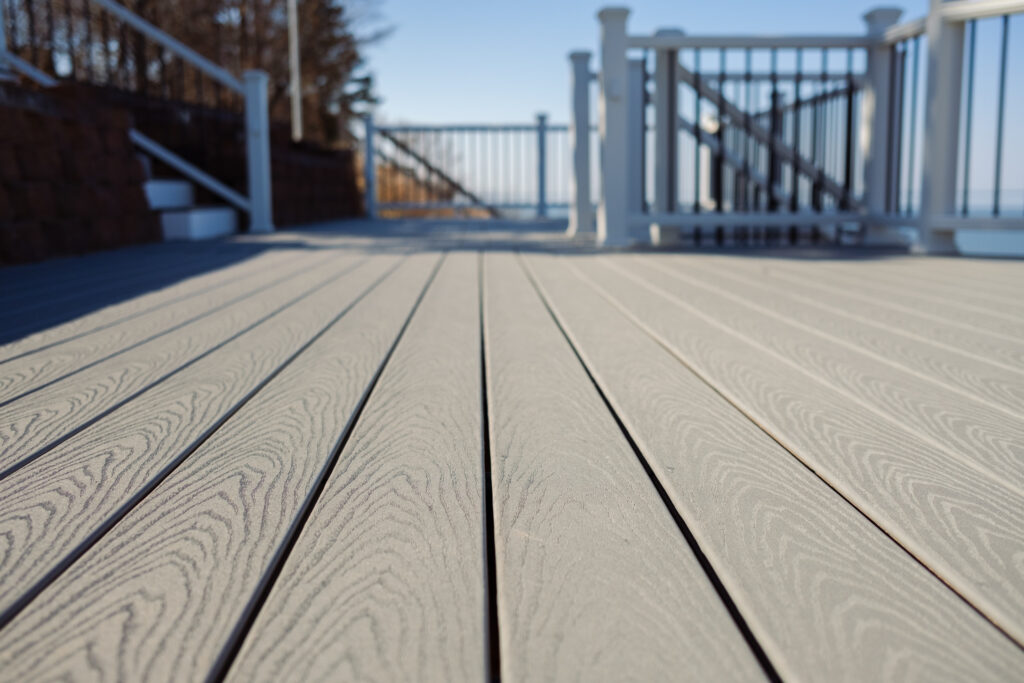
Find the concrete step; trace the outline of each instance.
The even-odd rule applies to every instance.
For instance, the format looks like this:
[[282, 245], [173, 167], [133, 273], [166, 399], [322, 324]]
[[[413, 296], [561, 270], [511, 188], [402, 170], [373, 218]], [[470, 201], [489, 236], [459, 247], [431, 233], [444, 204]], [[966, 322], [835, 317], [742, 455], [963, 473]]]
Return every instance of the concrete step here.
[[151, 209], [157, 210], [178, 209], [193, 206], [195, 199], [194, 186], [189, 182], [184, 180], [156, 179], [144, 181], [144, 189], [148, 203]]
[[184, 209], [164, 211], [161, 215], [161, 221], [164, 240], [198, 240], [209, 239], [234, 234], [237, 230], [237, 215], [235, 210], [229, 207], [213, 206], [211, 207], [196, 207]]

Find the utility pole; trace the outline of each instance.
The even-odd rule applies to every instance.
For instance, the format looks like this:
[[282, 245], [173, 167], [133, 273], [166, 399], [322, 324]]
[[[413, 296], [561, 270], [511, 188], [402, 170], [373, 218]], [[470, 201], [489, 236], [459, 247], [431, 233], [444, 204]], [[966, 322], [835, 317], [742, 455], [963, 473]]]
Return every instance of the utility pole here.
[[289, 62], [291, 101], [291, 117], [292, 139], [297, 142], [303, 138], [301, 77], [300, 72], [297, 0], [288, 0], [287, 6], [288, 16]]

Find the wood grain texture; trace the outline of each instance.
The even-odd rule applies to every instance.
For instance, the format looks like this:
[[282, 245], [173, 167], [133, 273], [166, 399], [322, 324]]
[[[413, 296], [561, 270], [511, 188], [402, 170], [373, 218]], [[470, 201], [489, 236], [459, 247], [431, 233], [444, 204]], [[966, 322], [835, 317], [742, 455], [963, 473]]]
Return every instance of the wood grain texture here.
[[778, 282], [780, 287], [790, 286], [803, 295], [826, 304], [839, 306], [844, 312], [892, 329], [896, 333], [902, 333], [923, 341], [959, 352], [969, 354], [982, 361], [994, 364], [1008, 372], [1019, 374], [1024, 373], [1024, 350], [1019, 340], [995, 336], [961, 323], [950, 315], [931, 315], [906, 306], [891, 304], [887, 297], [875, 297], [851, 286], [837, 286], [812, 275], [773, 266], [756, 259], [744, 264], [741, 259], [729, 259], [729, 267], [744, 268], [758, 279], [768, 282]]
[[0, 402], [5, 402], [48, 383], [58, 380], [92, 363], [96, 363], [132, 346], [148, 341], [209, 315], [217, 315], [222, 308], [252, 296], [259, 296], [296, 274], [314, 268], [327, 258], [322, 256], [315, 261], [301, 260], [298, 268], [286, 262], [295, 255], [278, 254], [278, 258], [262, 260], [247, 270], [236, 274], [231, 280], [211, 290], [190, 281], [175, 288], [184, 294], [202, 290], [202, 295], [183, 298], [123, 322], [48, 348], [45, 354], [35, 354], [0, 365]]
[[943, 321], [1007, 342], [1017, 342], [1024, 337], [1024, 320], [957, 304], [950, 300], [936, 299], [924, 292], [899, 286], [879, 284], [863, 274], [852, 274], [830, 263], [809, 264], [793, 261], [772, 265], [790, 272], [813, 277], [815, 281], [855, 292], [861, 296], [870, 298], [879, 305], [924, 316], [936, 320]]
[[398, 680], [479, 681], [483, 676], [486, 649], [481, 432], [480, 337], [476, 254], [461, 252], [447, 258], [385, 370], [334, 471], [228, 676], [230, 681]]
[[905, 430], [881, 420], [857, 402], [778, 361], [776, 357], [737, 335], [687, 302], [606, 261], [578, 265], [592, 284], [631, 311], [648, 332], [660, 339], [723, 394], [918, 559], [1019, 642], [1024, 642], [1024, 535], [1024, 500], [1018, 492], [986, 477]]
[[305, 272], [259, 297], [239, 302], [218, 314], [178, 329], [175, 333], [146, 343], [77, 374], [67, 380], [44, 388], [4, 408], [4, 420], [0, 425], [0, 469], [4, 469], [71, 432], [79, 426], [141, 390], [151, 386], [186, 363], [215, 347], [297, 297], [339, 275], [343, 270], [359, 261], [361, 257], [347, 256]]
[[791, 455], [636, 326], [596, 290], [576, 275], [569, 259], [540, 256], [526, 260], [583, 355], [645, 454], [784, 680], [874, 681], [937, 680], [1005, 680], [1024, 666], [1024, 652], [979, 615]]
[[1016, 412], [999, 408], [880, 359], [819, 330], [816, 324], [798, 322], [770, 310], [772, 295], [754, 290], [739, 294], [704, 284], [700, 278], [686, 273], [684, 266], [669, 267], [664, 259], [631, 258], [615, 261], [660, 289], [689, 302], [695, 309], [715, 318], [719, 323], [772, 355], [776, 363], [802, 373], [840, 392], [874, 413], [878, 419], [917, 434], [937, 450], [1014, 489], [1024, 498], [1024, 418]]
[[485, 339], [488, 379], [502, 675], [504, 681], [572, 680], [762, 680], [762, 671], [648, 477], [512, 254], [487, 255], [484, 263]]
[[132, 680], [198, 680], [206, 676], [320, 471], [425, 283], [437, 256], [414, 256], [358, 304], [230, 420], [188, 460], [0, 634], [0, 668], [14, 680], [78, 677]]
[[[1017, 297], [1003, 286], [976, 279], [968, 280], [954, 276], [947, 270], [939, 268], [928, 260], [922, 266], [917, 264], [918, 259], [907, 257], [903, 258], [840, 264], [839, 272], [869, 278], [872, 283], [910, 292], [918, 296], [925, 296], [931, 300], [945, 303], [956, 309], [964, 307], [1016, 321], [1024, 319], [1024, 303], [1018, 293], [1024, 289], [1024, 265], [1020, 266], [1016, 286]], [[977, 274], [984, 275], [985, 269], [976, 269]]]
[[802, 290], [771, 280], [759, 279], [744, 269], [734, 267], [735, 259], [726, 266], [709, 267], [699, 258], [666, 259], [663, 263], [698, 279], [701, 283], [739, 296], [755, 298], [763, 309], [815, 328], [834, 337], [949, 387], [962, 391], [1024, 418], [1024, 374], [1009, 373], [1000, 367], [975, 356], [955, 351], [897, 331], [846, 311], [841, 302], [819, 301], [803, 294]]
[[192, 447], [232, 409], [328, 323], [397, 264], [396, 256], [379, 256], [306, 297], [88, 429], [80, 433], [0, 482], [0, 614], [63, 560], [175, 459]]

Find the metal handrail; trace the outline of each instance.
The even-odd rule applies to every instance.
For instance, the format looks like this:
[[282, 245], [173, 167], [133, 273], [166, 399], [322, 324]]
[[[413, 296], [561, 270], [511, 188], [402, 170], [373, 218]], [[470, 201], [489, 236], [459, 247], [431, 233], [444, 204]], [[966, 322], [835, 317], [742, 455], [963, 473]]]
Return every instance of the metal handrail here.
[[147, 21], [133, 13], [113, 0], [88, 0], [115, 16], [122, 21], [159, 44], [213, 79], [240, 94], [244, 94], [244, 86], [242, 81], [227, 70], [219, 66]]

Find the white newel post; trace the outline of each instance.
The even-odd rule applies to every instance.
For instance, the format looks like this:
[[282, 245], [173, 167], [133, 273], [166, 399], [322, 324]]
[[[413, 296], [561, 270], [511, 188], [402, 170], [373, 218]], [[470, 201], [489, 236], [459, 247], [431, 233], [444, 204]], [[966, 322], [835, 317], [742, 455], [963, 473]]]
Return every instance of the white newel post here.
[[537, 113], [537, 120], [537, 218], [545, 218], [547, 214], [546, 189], [546, 129], [547, 115], [542, 113]]
[[[644, 144], [646, 101], [645, 68], [643, 59], [629, 59], [627, 71], [627, 140], [628, 186], [627, 209], [630, 215], [644, 212]], [[649, 238], [647, 226], [630, 226], [630, 234], [633, 240], [646, 242]]]
[[959, 139], [959, 125], [964, 37], [964, 24], [960, 22], [946, 22], [941, 15], [942, 0], [931, 0], [926, 25], [928, 48], [928, 67], [925, 100], [922, 169], [922, 194], [920, 239], [919, 250], [931, 254], [956, 253], [953, 232], [940, 228], [941, 217], [954, 213]]
[[374, 147], [375, 126], [372, 114], [367, 114], [363, 117], [364, 129], [364, 149], [363, 162], [364, 184], [364, 200], [367, 218], [373, 219], [377, 218], [376, 196], [375, 152]]
[[250, 205], [250, 233], [265, 233], [274, 231], [272, 207], [271, 163], [270, 148], [270, 133], [267, 89], [269, 78], [265, 72], [257, 70], [248, 70], [243, 75], [244, 87], [246, 139], [249, 201]]
[[[890, 183], [887, 152], [891, 143], [889, 124], [892, 50], [890, 46], [881, 44], [867, 49], [866, 79], [862, 92], [858, 139], [863, 162], [865, 204], [871, 214], [886, 214], [886, 184]], [[880, 38], [888, 28], [897, 23], [903, 11], [896, 8], [876, 8], [863, 15], [869, 37]], [[864, 244], [879, 245], [904, 243], [898, 230], [885, 224], [875, 224], [867, 223]]]
[[601, 61], [599, 115], [599, 131], [601, 142], [601, 189], [597, 215], [597, 244], [609, 246], [630, 244], [628, 225], [627, 105], [626, 101], [627, 87], [626, 24], [629, 13], [628, 8], [603, 8], [597, 15], [601, 24]]
[[572, 172], [570, 181], [571, 199], [569, 211], [569, 222], [567, 234], [571, 236], [582, 233], [594, 232], [594, 217], [591, 197], [590, 156], [590, 53], [581, 51], [570, 53], [571, 107], [572, 116], [569, 128], [569, 142], [572, 153]]

